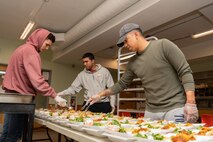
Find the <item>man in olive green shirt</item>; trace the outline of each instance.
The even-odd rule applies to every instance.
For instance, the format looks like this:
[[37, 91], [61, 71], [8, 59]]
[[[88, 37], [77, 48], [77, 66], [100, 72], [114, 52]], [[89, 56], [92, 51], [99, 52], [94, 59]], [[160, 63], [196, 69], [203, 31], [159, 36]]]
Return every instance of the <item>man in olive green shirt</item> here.
[[197, 108], [195, 102], [194, 85], [194, 81], [191, 70], [183, 54], [179, 48], [175, 44], [170, 41], [166, 39], [157, 40], [153, 41], [148, 41], [143, 37], [141, 29], [139, 25], [133, 23], [129, 23], [120, 28], [120, 38], [117, 44], [120, 47], [124, 46], [126, 48], [131, 51], [136, 52], [136, 55], [131, 58], [128, 63], [127, 68], [125, 72], [119, 81], [113, 86], [101, 92], [95, 96], [92, 96], [90, 100], [92, 104], [93, 103], [101, 99], [101, 97], [116, 94], [125, 89], [131, 83], [135, 76], [139, 77], [141, 80], [145, 91], [146, 99], [146, 104], [145, 117], [150, 118], [154, 120], [160, 120], [164, 119], [173, 121], [178, 122], [196, 122], [198, 117], [198, 113]]

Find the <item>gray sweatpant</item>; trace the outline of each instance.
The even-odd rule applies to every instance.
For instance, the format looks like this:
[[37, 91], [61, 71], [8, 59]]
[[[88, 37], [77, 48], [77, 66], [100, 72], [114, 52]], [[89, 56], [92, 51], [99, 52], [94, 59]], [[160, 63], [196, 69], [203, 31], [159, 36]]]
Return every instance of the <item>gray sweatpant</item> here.
[[180, 108], [176, 108], [166, 112], [161, 112], [155, 113], [147, 111], [145, 111], [144, 118], [150, 118], [152, 120], [162, 120], [173, 121], [178, 123], [180, 122], [184, 122], [184, 107]]

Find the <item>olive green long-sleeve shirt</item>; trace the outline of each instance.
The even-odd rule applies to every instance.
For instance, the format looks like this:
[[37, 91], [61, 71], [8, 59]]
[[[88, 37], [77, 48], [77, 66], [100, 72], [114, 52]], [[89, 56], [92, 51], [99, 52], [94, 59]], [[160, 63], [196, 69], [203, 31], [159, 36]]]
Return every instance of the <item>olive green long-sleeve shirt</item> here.
[[119, 81], [115, 85], [110, 88], [114, 94], [118, 93], [127, 87], [132, 81], [136, 76], [140, 78], [145, 91], [146, 99], [146, 110], [153, 112], [163, 112], [168, 111], [172, 109], [185, 106], [184, 105], [186, 101], [185, 91], [194, 91], [194, 81], [191, 70], [183, 54], [179, 48], [175, 44], [170, 41], [166, 39], [160, 39], [162, 40], [150, 41], [150, 42], [143, 52], [137, 54], [130, 59], [125, 72]]

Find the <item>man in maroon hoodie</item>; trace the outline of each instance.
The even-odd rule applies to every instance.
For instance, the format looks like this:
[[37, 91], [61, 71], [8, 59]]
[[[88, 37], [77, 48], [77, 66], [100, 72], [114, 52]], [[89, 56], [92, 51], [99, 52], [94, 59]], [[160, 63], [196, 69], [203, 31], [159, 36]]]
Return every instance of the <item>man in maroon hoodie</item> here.
[[[46, 82], [41, 73], [41, 59], [39, 53], [48, 49], [55, 41], [55, 36], [47, 30], [43, 29], [37, 29], [30, 35], [25, 44], [22, 45], [15, 50], [10, 59], [6, 72], [3, 83], [3, 88], [5, 92], [25, 94], [32, 94], [34, 97], [37, 94], [42, 94], [45, 96], [49, 96], [55, 99], [58, 105], [62, 106], [66, 106], [66, 101], [57, 95], [54, 89]], [[3, 132], [0, 138], [0, 142], [14, 142], [18, 141], [21, 137], [25, 123], [23, 122], [27, 120], [27, 115], [23, 114], [14, 114], [5, 112], [5, 117], [4, 121]]]

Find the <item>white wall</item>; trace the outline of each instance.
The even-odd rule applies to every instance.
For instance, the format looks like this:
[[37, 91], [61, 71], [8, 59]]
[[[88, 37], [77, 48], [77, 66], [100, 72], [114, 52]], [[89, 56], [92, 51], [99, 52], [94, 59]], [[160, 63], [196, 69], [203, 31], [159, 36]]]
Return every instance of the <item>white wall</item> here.
[[188, 61], [189, 59], [189, 63], [191, 68], [193, 72], [197, 72], [208, 71], [213, 70], [213, 61], [212, 63], [213, 55], [213, 40], [207, 40], [207, 41], [200, 43], [199, 43], [189, 46], [182, 48], [181, 49], [185, 56]]
[[191, 60], [195, 59], [200, 58], [211, 56], [213, 56], [213, 40], [208, 40], [208, 41], [200, 43], [199, 43], [189, 46], [182, 48], [181, 49], [185, 56], [186, 56], [187, 60]]
[[2, 63], [7, 64], [9, 60], [11, 53], [15, 50], [17, 46], [22, 44], [21, 42], [15, 41], [11, 41], [3, 39], [0, 39], [0, 63]]

